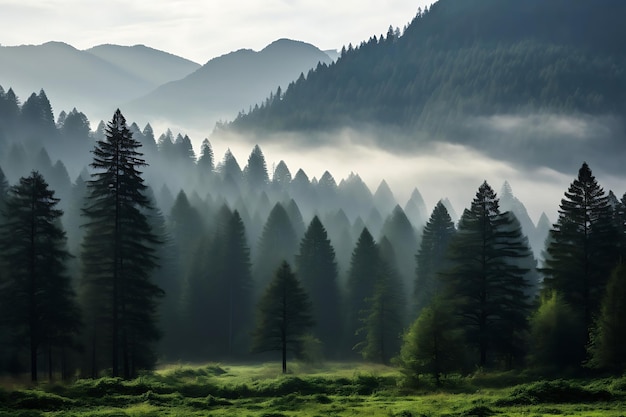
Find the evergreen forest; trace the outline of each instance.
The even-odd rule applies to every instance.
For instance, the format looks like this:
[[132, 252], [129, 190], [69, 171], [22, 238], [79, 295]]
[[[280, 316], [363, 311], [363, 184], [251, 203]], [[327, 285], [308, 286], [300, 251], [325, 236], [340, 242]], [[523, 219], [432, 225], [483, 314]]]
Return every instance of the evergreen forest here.
[[479, 185], [458, 218], [445, 196], [429, 211], [416, 187], [405, 205], [398, 204], [384, 179], [373, 194], [356, 173], [337, 182], [327, 170], [318, 180], [299, 170], [293, 175], [283, 160], [269, 173], [261, 147], [254, 146], [243, 168], [229, 150], [218, 162], [207, 138], [196, 156], [189, 137], [167, 131], [157, 136], [149, 124], [142, 129], [127, 121], [120, 110], [93, 130], [85, 115], [75, 109], [55, 116], [43, 89], [22, 103], [10, 89], [0, 89], [0, 306], [2, 310], [0, 368], [3, 375], [29, 375], [32, 381], [110, 376], [130, 379], [159, 365], [178, 362], [261, 362], [282, 360], [282, 372], [289, 372], [289, 363], [335, 361], [391, 365], [400, 369], [410, 385], [428, 377], [438, 385], [451, 376], [470, 374], [477, 369], [493, 371], [529, 370], [557, 377], [626, 370], [623, 337], [626, 318], [623, 304], [626, 198], [604, 189], [584, 160], [563, 194], [555, 223], [534, 224], [506, 181], [498, 192], [486, 181]]
[[[402, 29], [393, 27], [356, 45], [343, 46], [339, 60], [330, 64], [322, 63], [262, 102], [242, 110], [234, 121], [220, 126], [224, 133], [236, 132], [255, 136], [299, 132], [304, 134], [296, 137], [305, 142], [335, 143], [334, 131], [347, 128], [370, 133], [376, 143], [386, 149], [419, 151], [426, 144], [443, 140], [472, 147], [510, 162], [572, 170], [573, 164], [558, 151], [560, 140], [566, 141], [574, 152], [598, 157], [611, 164], [611, 170], [623, 170], [623, 166], [597, 150], [623, 152], [624, 115], [625, 55], [620, 41], [626, 37], [620, 18], [626, 13], [626, 3], [614, 0], [551, 1], [441, 0], [418, 12], [414, 19]], [[527, 126], [545, 117], [572, 117], [576, 120], [599, 120], [599, 128], [588, 134], [590, 142], [580, 143], [554, 129], [534, 131]], [[493, 116], [524, 118], [523, 129], [508, 129], [503, 133]]]

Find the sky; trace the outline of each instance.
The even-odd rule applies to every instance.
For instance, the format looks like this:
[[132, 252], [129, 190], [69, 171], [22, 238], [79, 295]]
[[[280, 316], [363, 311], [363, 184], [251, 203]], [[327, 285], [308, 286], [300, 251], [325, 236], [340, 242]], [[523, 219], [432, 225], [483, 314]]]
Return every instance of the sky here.
[[0, 43], [5, 46], [44, 43], [48, 41], [61, 41], [80, 49], [86, 49], [100, 44], [109, 43], [128, 46], [141, 44], [177, 55], [202, 64], [213, 58], [242, 48], [258, 50], [280, 38], [287, 38], [310, 43], [323, 50], [338, 49], [350, 43], [358, 44], [374, 35], [386, 33], [389, 26], [402, 28], [412, 20], [419, 8], [432, 4], [434, 0], [236, 0], [0, 0]]

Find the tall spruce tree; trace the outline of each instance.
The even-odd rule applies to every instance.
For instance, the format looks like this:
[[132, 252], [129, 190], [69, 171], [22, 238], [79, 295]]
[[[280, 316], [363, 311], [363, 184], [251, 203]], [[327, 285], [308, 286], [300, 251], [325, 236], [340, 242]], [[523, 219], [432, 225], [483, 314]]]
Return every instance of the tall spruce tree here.
[[524, 292], [529, 285], [526, 280], [526, 270], [518, 266], [513, 260], [528, 256], [530, 250], [519, 227], [512, 227], [511, 220], [512, 213], [500, 213], [498, 199], [492, 188], [485, 181], [479, 188], [470, 208], [465, 210], [460, 220], [457, 233], [451, 243], [448, 259], [453, 266], [442, 275], [446, 288], [445, 301], [456, 305], [455, 310], [469, 346], [475, 349], [478, 358], [475, 365], [483, 367], [500, 359], [510, 368], [514, 358], [522, 354], [515, 350], [522, 345], [522, 337], [527, 328], [527, 319], [529, 314], [530, 304]]
[[38, 381], [38, 356], [45, 350], [47, 354], [49, 373], [51, 377], [53, 351], [75, 346], [74, 339], [79, 330], [81, 321], [80, 313], [70, 279], [66, 271], [66, 261], [71, 257], [66, 248], [66, 236], [60, 225], [61, 210], [55, 209], [59, 201], [42, 176], [34, 170], [28, 178], [21, 177], [18, 185], [10, 187], [3, 212], [6, 221], [0, 226], [0, 254], [7, 273], [1, 285], [3, 314], [10, 324], [17, 341], [29, 345], [31, 380]]
[[619, 239], [613, 216], [613, 212], [607, 196], [596, 180], [587, 164], [583, 163], [576, 178], [569, 187], [561, 201], [558, 219], [549, 234], [546, 258], [543, 271], [544, 275], [544, 290], [549, 291], [556, 291], [571, 308], [578, 317], [581, 328], [578, 334], [587, 335], [575, 348], [578, 352], [578, 364], [585, 359], [585, 347], [589, 341], [589, 331], [593, 324], [593, 319], [600, 311], [600, 306], [610, 274], [619, 261]]
[[432, 300], [441, 290], [441, 282], [437, 274], [446, 269], [445, 260], [449, 245], [456, 232], [455, 227], [447, 210], [440, 200], [435, 207], [429, 219], [424, 228], [422, 239], [419, 250], [416, 256], [416, 264], [417, 262], [414, 296], [413, 314], [416, 318], [423, 308], [427, 306]]
[[[159, 338], [155, 315], [158, 298], [164, 294], [152, 281], [152, 273], [157, 266], [155, 247], [158, 241], [148, 221], [146, 213], [153, 208], [145, 194], [146, 189], [140, 168], [147, 165], [138, 149], [142, 145], [134, 139], [119, 108], [105, 129], [105, 140], [97, 141], [91, 166], [95, 170], [88, 184], [88, 197], [83, 213], [87, 220], [82, 252], [84, 304], [87, 309], [91, 352], [92, 373], [97, 373], [100, 368], [110, 368], [113, 376], [133, 377], [138, 370], [152, 367], [156, 360], [152, 344]], [[103, 355], [107, 355], [109, 360], [103, 359]]]
[[253, 311], [250, 253], [245, 233], [245, 226], [237, 210], [225, 212], [219, 217], [224, 217], [224, 224], [219, 227], [211, 246], [212, 252], [209, 256], [213, 263], [209, 267], [209, 286], [211, 293], [205, 297], [211, 301], [210, 311], [214, 314], [207, 319], [212, 323], [213, 344], [215, 353], [222, 357], [241, 356], [246, 350], [249, 345], [249, 339], [247, 335], [251, 328]]
[[380, 255], [380, 259], [375, 271], [375, 281], [372, 295], [365, 299], [366, 304], [365, 309], [360, 312], [360, 320], [363, 326], [356, 332], [360, 340], [355, 347], [366, 360], [386, 364], [390, 363], [391, 359], [399, 353], [401, 337], [404, 328], [405, 310], [405, 302], [402, 281], [395, 267], [395, 256], [391, 243], [384, 237], [378, 246]]
[[361, 340], [356, 334], [362, 327], [361, 319], [368, 308], [368, 299], [372, 298], [375, 290], [377, 277], [380, 269], [381, 259], [378, 246], [367, 228], [363, 228], [352, 254], [351, 259], [350, 268], [348, 272], [346, 305], [347, 309], [346, 314], [346, 336], [349, 349], [353, 349]]
[[271, 280], [276, 270], [284, 260], [291, 264], [297, 251], [298, 240], [295, 231], [287, 213], [282, 204], [276, 203], [269, 215], [265, 224], [260, 238], [258, 242], [253, 271], [253, 276], [256, 283], [256, 290], [257, 294], [262, 294], [268, 284]]
[[316, 215], [312, 220], [300, 244], [299, 253], [296, 257], [296, 270], [304, 288], [310, 296], [313, 312], [313, 317], [316, 323], [315, 335], [320, 339], [324, 346], [324, 353], [328, 356], [337, 351], [338, 345], [338, 336], [342, 331], [340, 308], [341, 303], [338, 284], [338, 272], [334, 249], [327, 235], [326, 230]]
[[302, 356], [305, 348], [303, 337], [314, 324], [311, 314], [311, 306], [309, 298], [296, 276], [287, 262], [283, 262], [276, 272], [274, 278], [263, 295], [258, 306], [258, 321], [253, 334], [252, 347], [252, 352], [257, 353], [269, 351], [280, 351], [282, 356], [282, 372], [287, 373], [287, 355], [290, 351], [297, 357]]

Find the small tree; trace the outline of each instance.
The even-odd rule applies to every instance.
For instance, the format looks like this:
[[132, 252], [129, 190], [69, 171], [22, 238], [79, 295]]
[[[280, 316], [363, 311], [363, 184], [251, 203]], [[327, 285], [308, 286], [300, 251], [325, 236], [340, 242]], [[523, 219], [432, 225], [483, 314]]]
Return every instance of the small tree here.
[[258, 306], [258, 322], [253, 334], [252, 353], [281, 350], [282, 355], [282, 372], [287, 373], [287, 354], [289, 350], [297, 356], [302, 356], [304, 349], [303, 338], [306, 334], [308, 329], [314, 325], [311, 313], [311, 306], [308, 296], [304, 290], [287, 262], [283, 262], [277, 271], [273, 280], [269, 285], [261, 299]]
[[577, 345], [582, 337], [579, 323], [582, 319], [563, 299], [558, 293], [552, 292], [543, 296], [539, 308], [530, 319], [530, 345], [528, 361], [530, 365], [545, 372], [561, 374], [570, 367], [577, 365], [578, 351], [571, 348]]
[[416, 384], [420, 374], [430, 374], [435, 378], [436, 384], [440, 384], [441, 376], [458, 368], [462, 361], [462, 335], [453, 325], [454, 317], [451, 311], [442, 303], [436, 300], [432, 304], [423, 308], [419, 316], [413, 323], [403, 337], [403, 344], [397, 361], [408, 380]]
[[620, 373], [626, 369], [626, 302], [626, 266], [620, 265], [614, 270], [608, 283], [600, 314], [591, 333], [591, 342], [588, 349], [590, 355], [589, 366], [594, 368], [607, 369]]

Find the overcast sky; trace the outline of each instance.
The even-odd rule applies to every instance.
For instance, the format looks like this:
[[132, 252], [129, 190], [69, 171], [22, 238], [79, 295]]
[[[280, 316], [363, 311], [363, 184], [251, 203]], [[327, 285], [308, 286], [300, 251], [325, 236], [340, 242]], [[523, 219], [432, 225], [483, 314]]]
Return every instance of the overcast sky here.
[[432, 0], [185, 0], [0, 0], [0, 43], [5, 46], [28, 44], [40, 44], [51, 40], [65, 42], [79, 49], [84, 49], [104, 43], [127, 45], [142, 44], [187, 58], [202, 64], [214, 57], [242, 48], [259, 50], [276, 39], [287, 38], [308, 42], [322, 49], [338, 49], [349, 43], [357, 44], [373, 35], [385, 34], [389, 25], [401, 28], [410, 22], [419, 8], [431, 4]]

